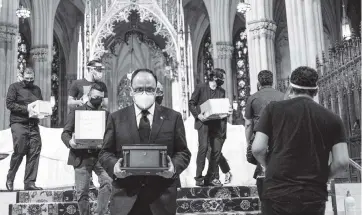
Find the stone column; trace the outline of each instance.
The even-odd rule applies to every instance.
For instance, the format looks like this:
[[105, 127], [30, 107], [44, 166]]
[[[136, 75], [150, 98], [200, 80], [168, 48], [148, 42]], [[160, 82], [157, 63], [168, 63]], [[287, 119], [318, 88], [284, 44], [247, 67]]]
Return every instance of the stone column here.
[[236, 7], [239, 1], [237, 0], [230, 0], [226, 1], [222, 0], [204, 0], [205, 5], [207, 9], [210, 21], [211, 34], [211, 38], [213, 47], [214, 68], [220, 68], [225, 70], [226, 74], [225, 86], [226, 90], [226, 96], [232, 103], [233, 99], [233, 86], [231, 61], [233, 52], [232, 35], [233, 25], [236, 12]]
[[248, 34], [249, 66], [251, 94], [255, 93], [257, 90], [257, 77], [258, 73], [262, 70], [269, 70], [273, 73], [274, 83], [275, 87], [277, 83], [275, 48], [275, 32], [277, 27], [273, 19], [273, 0], [248, 0], [251, 6], [251, 10], [246, 13], [246, 18]]
[[2, 0], [2, 6], [0, 10], [0, 66], [1, 70], [0, 91], [0, 131], [9, 127], [9, 116], [10, 112], [6, 109], [6, 95], [10, 84], [14, 83], [16, 81], [17, 71], [17, 51], [18, 43], [17, 45], [18, 26], [19, 20], [15, 13], [17, 8], [19, 7], [19, 0]]
[[[55, 14], [59, 1], [60, 0], [55, 0], [51, 1], [47, 0], [33, 0], [33, 14], [32, 37], [32, 48], [31, 52], [33, 60], [33, 65], [35, 73], [35, 84], [39, 86], [42, 90], [43, 100], [50, 101], [51, 91], [51, 66], [53, 54], [52, 52], [53, 40], [53, 31]], [[41, 125], [48, 127], [50, 127], [50, 117], [41, 121]]]
[[321, 0], [289, 0], [285, 2], [288, 28], [289, 42], [290, 53], [291, 63], [291, 71], [300, 66], [309, 66], [316, 69], [316, 57], [322, 58], [322, 52], [324, 49], [323, 27], [321, 5]]

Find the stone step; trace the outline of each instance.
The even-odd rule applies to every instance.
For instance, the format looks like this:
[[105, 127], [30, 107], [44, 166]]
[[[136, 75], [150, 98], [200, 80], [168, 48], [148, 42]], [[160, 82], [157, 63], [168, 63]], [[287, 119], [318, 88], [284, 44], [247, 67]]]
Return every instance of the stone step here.
[[[232, 198], [249, 197], [257, 197], [256, 187], [251, 186], [249, 187], [245, 186], [229, 187], [186, 187], [178, 189], [177, 196], [178, 199], [185, 199], [216, 198], [224, 198], [228, 199]], [[16, 198], [16, 203], [25, 203], [48, 202], [70, 202], [75, 201], [75, 190], [71, 189], [65, 190], [51, 190], [29, 191], [17, 191]], [[90, 191], [90, 200], [95, 201], [99, 192], [95, 189]]]
[[[223, 214], [228, 215], [232, 214], [237, 215], [245, 215], [258, 214], [259, 208], [259, 202], [258, 198], [247, 197], [247, 198], [219, 199], [177, 199], [177, 214], [216, 214], [221, 215]], [[18, 203], [9, 205], [9, 215], [75, 215], [79, 215], [78, 207], [76, 202], [40, 202], [36, 203]], [[94, 214], [96, 207], [96, 202], [92, 201], [90, 204], [91, 211], [90, 215]], [[245, 213], [247, 212], [255, 212], [253, 213]]]

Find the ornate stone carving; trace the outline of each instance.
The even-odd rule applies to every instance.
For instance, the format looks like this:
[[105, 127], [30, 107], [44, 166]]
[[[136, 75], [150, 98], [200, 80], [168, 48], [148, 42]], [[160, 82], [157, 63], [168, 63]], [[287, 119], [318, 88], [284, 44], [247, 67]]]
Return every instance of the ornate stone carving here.
[[233, 52], [234, 48], [231, 42], [217, 42], [216, 44], [217, 54], [217, 58], [220, 59], [231, 59], [232, 57]]
[[18, 33], [18, 26], [10, 24], [8, 24], [0, 23], [0, 41], [9, 42], [16, 42], [16, 38]]
[[108, 19], [106, 19], [106, 23], [104, 23], [104, 26], [100, 31], [96, 39], [92, 53], [92, 59], [98, 59], [102, 57], [104, 53], [108, 53], [104, 46], [103, 40], [108, 37], [114, 34], [113, 30], [116, 22], [120, 22], [122, 21], [129, 22], [128, 19], [132, 11], [137, 11], [140, 17], [140, 22], [153, 22], [156, 29], [154, 35], [159, 35], [163, 37], [166, 41], [166, 46], [162, 51], [166, 53], [173, 58], [176, 59], [176, 53], [175, 46], [172, 40], [172, 37], [169, 31], [161, 21], [152, 13], [144, 7], [142, 7], [138, 4], [130, 4], [126, 5], [120, 1], [112, 6], [116, 9], [118, 8], [119, 12], [112, 16]]
[[47, 61], [48, 59], [48, 47], [46, 46], [43, 46], [39, 47], [33, 47], [30, 52], [32, 56], [32, 58], [36, 61]]
[[262, 20], [252, 21], [248, 23], [248, 27], [250, 32], [253, 36], [253, 38], [264, 37], [274, 40], [277, 27], [274, 21], [265, 19], [260, 19]]

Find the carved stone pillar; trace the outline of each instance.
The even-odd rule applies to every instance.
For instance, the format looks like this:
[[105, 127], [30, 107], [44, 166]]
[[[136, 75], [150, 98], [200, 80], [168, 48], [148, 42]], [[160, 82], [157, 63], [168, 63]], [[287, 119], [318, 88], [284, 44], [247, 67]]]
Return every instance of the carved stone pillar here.
[[[32, 0], [33, 8], [32, 14], [34, 22], [31, 27], [32, 33], [32, 45], [31, 54], [33, 59], [34, 65], [33, 65], [35, 73], [35, 84], [39, 86], [42, 91], [43, 100], [50, 101], [51, 93], [51, 66], [53, 54], [52, 52], [53, 42], [53, 34], [55, 13], [58, 6], [59, 0], [47, 1], [49, 0]], [[42, 126], [50, 127], [50, 118], [48, 118], [40, 121]]]
[[19, 5], [19, 0], [2, 0], [2, 6], [0, 10], [0, 66], [1, 70], [0, 89], [0, 131], [9, 127], [9, 116], [10, 112], [6, 109], [6, 95], [10, 84], [14, 83], [16, 81], [17, 71], [17, 51], [18, 43], [17, 45], [18, 25], [18, 18], [15, 13]]
[[320, 0], [312, 1], [314, 0], [289, 0], [285, 2], [288, 28], [289, 42], [290, 53], [291, 63], [291, 71], [300, 66], [309, 66], [316, 69], [316, 59], [317, 55], [322, 60], [322, 52], [324, 49], [324, 41], [323, 28], [321, 4]]
[[221, 0], [204, 0], [205, 5], [207, 9], [210, 21], [211, 38], [213, 47], [214, 68], [220, 68], [225, 70], [226, 74], [225, 87], [226, 92], [226, 96], [232, 103], [233, 99], [233, 88], [231, 60], [233, 51], [232, 38], [232, 33], [234, 20], [236, 12], [236, 7], [239, 1], [237, 0], [219, 1]]
[[270, 70], [273, 74], [273, 82], [275, 87], [277, 83], [275, 51], [274, 40], [275, 42], [275, 33], [277, 27], [273, 20], [266, 19], [257, 20], [248, 22], [247, 27], [251, 37], [247, 39], [252, 41], [250, 41], [253, 51], [253, 53], [249, 53], [249, 55], [253, 54], [252, 59], [253, 57], [253, 68], [251, 68], [251, 93], [256, 92], [257, 82], [257, 74], [262, 70]]
[[230, 102], [234, 101], [233, 100], [233, 77], [231, 63], [233, 51], [233, 46], [231, 42], [217, 42], [216, 44], [216, 48], [217, 54], [216, 59], [214, 56], [214, 68], [221, 68], [225, 70], [226, 74], [225, 83], [226, 93], [226, 97], [229, 98]]

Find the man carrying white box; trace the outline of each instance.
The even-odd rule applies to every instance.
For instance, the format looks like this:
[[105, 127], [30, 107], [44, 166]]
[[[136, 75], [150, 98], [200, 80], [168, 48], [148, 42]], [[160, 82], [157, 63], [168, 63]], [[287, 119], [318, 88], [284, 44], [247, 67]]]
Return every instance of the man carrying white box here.
[[[209, 82], [197, 85], [189, 101], [189, 109], [195, 119], [195, 127], [198, 131], [199, 144], [197, 158], [197, 167], [195, 180], [197, 186], [222, 186], [222, 185], [219, 179], [219, 165], [225, 176], [225, 184], [230, 183], [232, 176], [230, 172], [230, 168], [227, 161], [221, 152], [223, 144], [226, 138], [227, 117], [232, 113], [232, 109], [229, 100], [225, 98], [225, 91], [221, 86], [223, 85], [225, 76], [225, 71], [221, 69], [214, 69], [209, 76]], [[207, 174], [204, 178], [202, 175], [207, 157], [209, 160], [209, 165]]]
[[112, 180], [98, 161], [98, 155], [103, 144], [103, 137], [107, 118], [109, 113], [101, 107], [105, 92], [100, 84], [94, 83], [90, 88], [87, 101], [84, 105], [77, 107], [69, 113], [61, 138], [64, 143], [70, 150], [68, 160], [68, 164], [74, 167], [75, 174], [76, 196], [78, 203], [78, 207], [81, 215], [86, 215], [90, 214], [89, 199], [89, 191], [92, 172], [93, 171], [97, 174], [100, 185], [98, 193], [96, 215], [104, 215], [107, 211], [109, 198], [111, 194]]
[[26, 156], [26, 164], [24, 180], [24, 190], [40, 190], [43, 189], [34, 185], [37, 177], [41, 147], [42, 144], [38, 125], [39, 121], [39, 110], [44, 109], [38, 105], [41, 103], [45, 104], [46, 109], [42, 116], [43, 117], [51, 115], [52, 109], [49, 110], [50, 102], [38, 101], [43, 99], [40, 88], [34, 84], [34, 79], [35, 75], [32, 68], [26, 68], [23, 73], [22, 80], [14, 83], [10, 85], [7, 93], [6, 102], [7, 109], [10, 109], [10, 124], [13, 140], [14, 151], [11, 157], [10, 166], [7, 177], [6, 186], [9, 191], [13, 190], [13, 184], [16, 174], [24, 156]]

